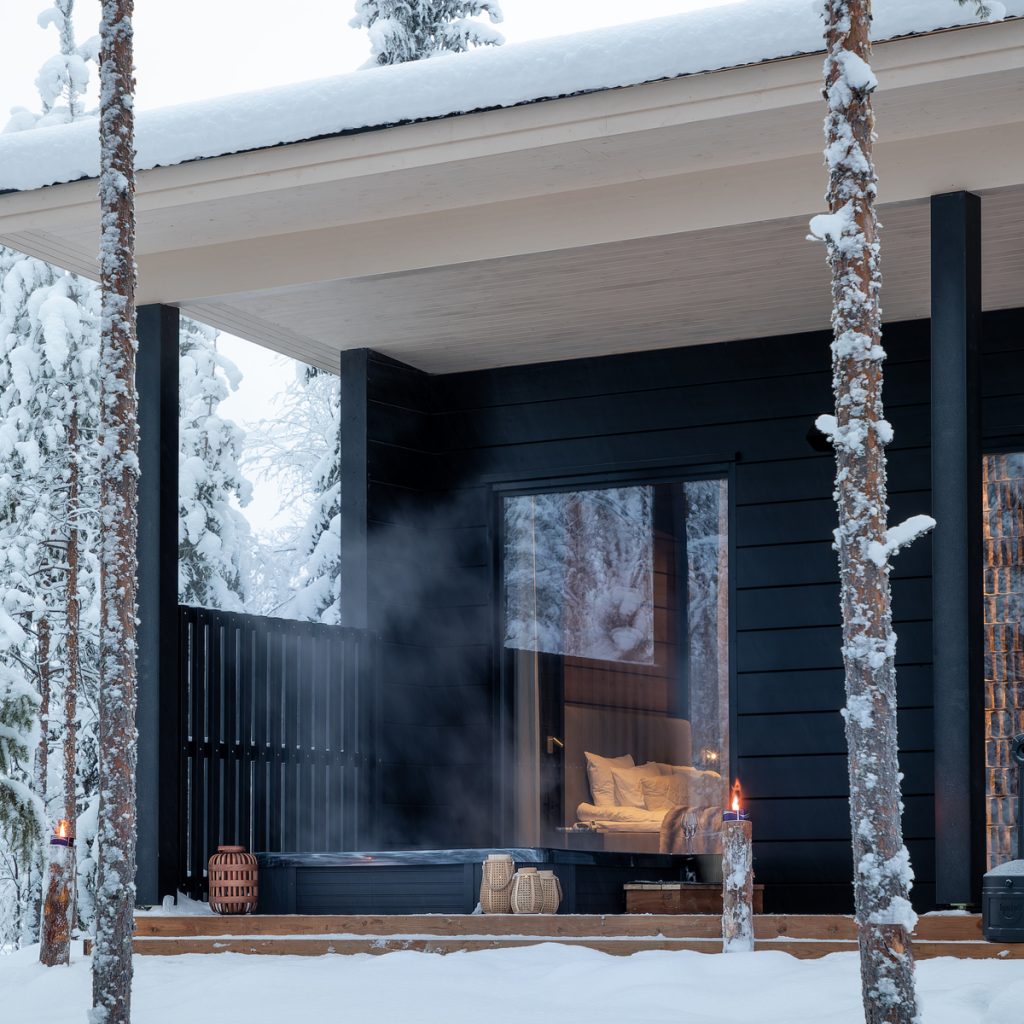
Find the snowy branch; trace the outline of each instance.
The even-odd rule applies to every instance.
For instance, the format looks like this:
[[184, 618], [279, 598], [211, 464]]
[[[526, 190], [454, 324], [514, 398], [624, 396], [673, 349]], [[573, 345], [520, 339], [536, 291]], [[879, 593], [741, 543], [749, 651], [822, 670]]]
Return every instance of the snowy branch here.
[[867, 547], [867, 556], [877, 566], [883, 567], [890, 557], [911, 544], [917, 539], [935, 528], [937, 522], [929, 515], [917, 515], [886, 531], [885, 542], [871, 541]]
[[961, 7], [973, 6], [979, 20], [991, 22], [1003, 20], [1007, 14], [1006, 6], [1000, 2], [990, 2], [990, 0], [956, 0]]

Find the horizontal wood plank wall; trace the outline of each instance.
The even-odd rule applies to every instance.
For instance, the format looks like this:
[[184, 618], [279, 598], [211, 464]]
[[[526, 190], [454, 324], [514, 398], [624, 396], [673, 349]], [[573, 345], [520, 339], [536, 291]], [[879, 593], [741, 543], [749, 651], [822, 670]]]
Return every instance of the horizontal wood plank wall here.
[[[737, 709], [738, 764], [756, 824], [756, 867], [769, 911], [845, 912], [850, 905], [846, 762], [840, 708], [843, 702], [836, 561], [831, 550], [833, 460], [807, 441], [813, 418], [831, 407], [828, 333], [821, 333], [432, 377], [373, 356], [370, 368], [370, 517], [383, 539], [371, 574], [388, 593], [377, 595], [379, 624], [390, 643], [384, 717], [390, 751], [384, 799], [402, 807], [395, 841], [413, 845], [475, 845], [497, 841], [487, 819], [498, 786], [491, 769], [491, 710], [495, 680], [492, 558], [493, 480], [566, 475], [616, 466], [734, 455]], [[899, 556], [894, 573], [906, 834], [918, 880], [914, 895], [922, 908], [933, 905], [934, 847], [930, 616], [930, 545], [927, 538]], [[896, 436], [889, 453], [892, 520], [930, 510], [928, 323], [887, 325], [886, 406]], [[1024, 315], [1015, 311], [986, 317], [985, 436], [1024, 439]]]
[[480, 637], [488, 593], [481, 570], [486, 564], [486, 551], [462, 548], [458, 496], [445, 495], [443, 460], [434, 450], [432, 380], [420, 371], [372, 352], [367, 365], [368, 553], [368, 622], [383, 638], [380, 748], [382, 844], [394, 847], [482, 846], [492, 842], [490, 700], [486, 637]]
[[[844, 735], [838, 709], [843, 701], [836, 560], [830, 542], [835, 523], [832, 455], [815, 451], [806, 437], [815, 417], [831, 407], [828, 335], [824, 333], [449, 376], [436, 381], [436, 437], [461, 482], [470, 486], [485, 478], [577, 473], [605, 465], [734, 456], [736, 634], [738, 771], [750, 800], [755, 827], [758, 880], [766, 885], [766, 909], [834, 911], [849, 908], [851, 876]], [[908, 776], [907, 830], [923, 903], [930, 903], [933, 857], [929, 600], [930, 551], [926, 542], [904, 556], [896, 571], [896, 615], [900, 637], [902, 739]], [[929, 510], [927, 324], [908, 324], [888, 331], [887, 407], [894, 426], [892, 502], [894, 518]], [[484, 504], [477, 528], [485, 544], [488, 510]]]

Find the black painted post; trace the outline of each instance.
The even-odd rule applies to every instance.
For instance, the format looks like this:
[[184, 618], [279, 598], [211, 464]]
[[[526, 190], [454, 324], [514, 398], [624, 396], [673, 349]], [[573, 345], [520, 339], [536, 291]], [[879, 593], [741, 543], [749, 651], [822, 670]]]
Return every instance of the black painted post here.
[[344, 627], [368, 629], [368, 548], [367, 389], [368, 349], [343, 351], [340, 358], [341, 442], [340, 491], [341, 565], [341, 622]]
[[[369, 349], [342, 351], [340, 358], [340, 475], [341, 625], [367, 631], [371, 626], [368, 602], [370, 559], [369, 551], [368, 388]], [[377, 737], [380, 681], [375, 660], [369, 655], [372, 645], [353, 644], [352, 650], [357, 656], [354, 674], [349, 677], [345, 699], [356, 734], [344, 792], [342, 813], [352, 816], [345, 826], [345, 834], [357, 848], [374, 849], [377, 845], [380, 806]]]
[[138, 790], [137, 904], [156, 905], [164, 896], [176, 894], [179, 883], [179, 828], [178, 593], [178, 468], [179, 310], [161, 305], [146, 305], [138, 310], [138, 350], [136, 380], [139, 398], [139, 430], [140, 476], [138, 494], [138, 698], [137, 721], [139, 733], [137, 778]]
[[936, 903], [978, 903], [985, 850], [984, 783], [982, 529], [982, 457], [980, 411], [979, 356], [981, 325], [981, 210], [979, 197], [965, 191], [931, 197], [931, 425], [932, 513], [938, 524], [933, 537], [933, 655], [936, 848]]

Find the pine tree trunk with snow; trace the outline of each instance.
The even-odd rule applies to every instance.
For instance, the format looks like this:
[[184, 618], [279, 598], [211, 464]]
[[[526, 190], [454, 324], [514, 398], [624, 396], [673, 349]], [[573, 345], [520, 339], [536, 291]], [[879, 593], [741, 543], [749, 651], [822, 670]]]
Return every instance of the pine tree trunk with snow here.
[[825, 240], [832, 274], [834, 340], [832, 345], [835, 415], [820, 417], [817, 426], [832, 438], [837, 463], [836, 488], [839, 522], [835, 537], [839, 558], [847, 703], [844, 712], [848, 750], [855, 903], [860, 951], [866, 1024], [911, 1024], [918, 1020], [910, 933], [916, 920], [908, 898], [912, 874], [902, 836], [897, 734], [897, 702], [890, 592], [890, 555], [935, 523], [922, 516], [889, 531], [885, 449], [893, 434], [883, 415], [879, 245], [875, 210], [876, 176], [872, 160], [874, 125], [871, 96], [877, 83], [870, 69], [871, 0], [827, 0], [826, 11], [825, 95], [829, 109], [825, 123], [829, 213], [811, 220], [812, 237]]
[[132, 39], [133, 0], [103, 0], [101, 30], [100, 176], [102, 325], [100, 370], [101, 382], [101, 669], [99, 707], [100, 765], [99, 849], [91, 1024], [127, 1024], [130, 1020], [136, 829], [135, 784], [136, 752], [136, 565], [138, 440], [135, 380], [134, 145]]

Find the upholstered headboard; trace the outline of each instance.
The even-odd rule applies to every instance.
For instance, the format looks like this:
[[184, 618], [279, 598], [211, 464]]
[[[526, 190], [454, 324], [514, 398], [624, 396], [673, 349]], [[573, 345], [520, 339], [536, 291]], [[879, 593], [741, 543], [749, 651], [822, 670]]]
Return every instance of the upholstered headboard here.
[[581, 802], [592, 802], [586, 768], [585, 750], [608, 758], [631, 754], [637, 764], [654, 761], [690, 766], [692, 761], [690, 724], [687, 720], [634, 709], [608, 708], [566, 703], [564, 707], [564, 807], [566, 826], [576, 822], [576, 809]]

